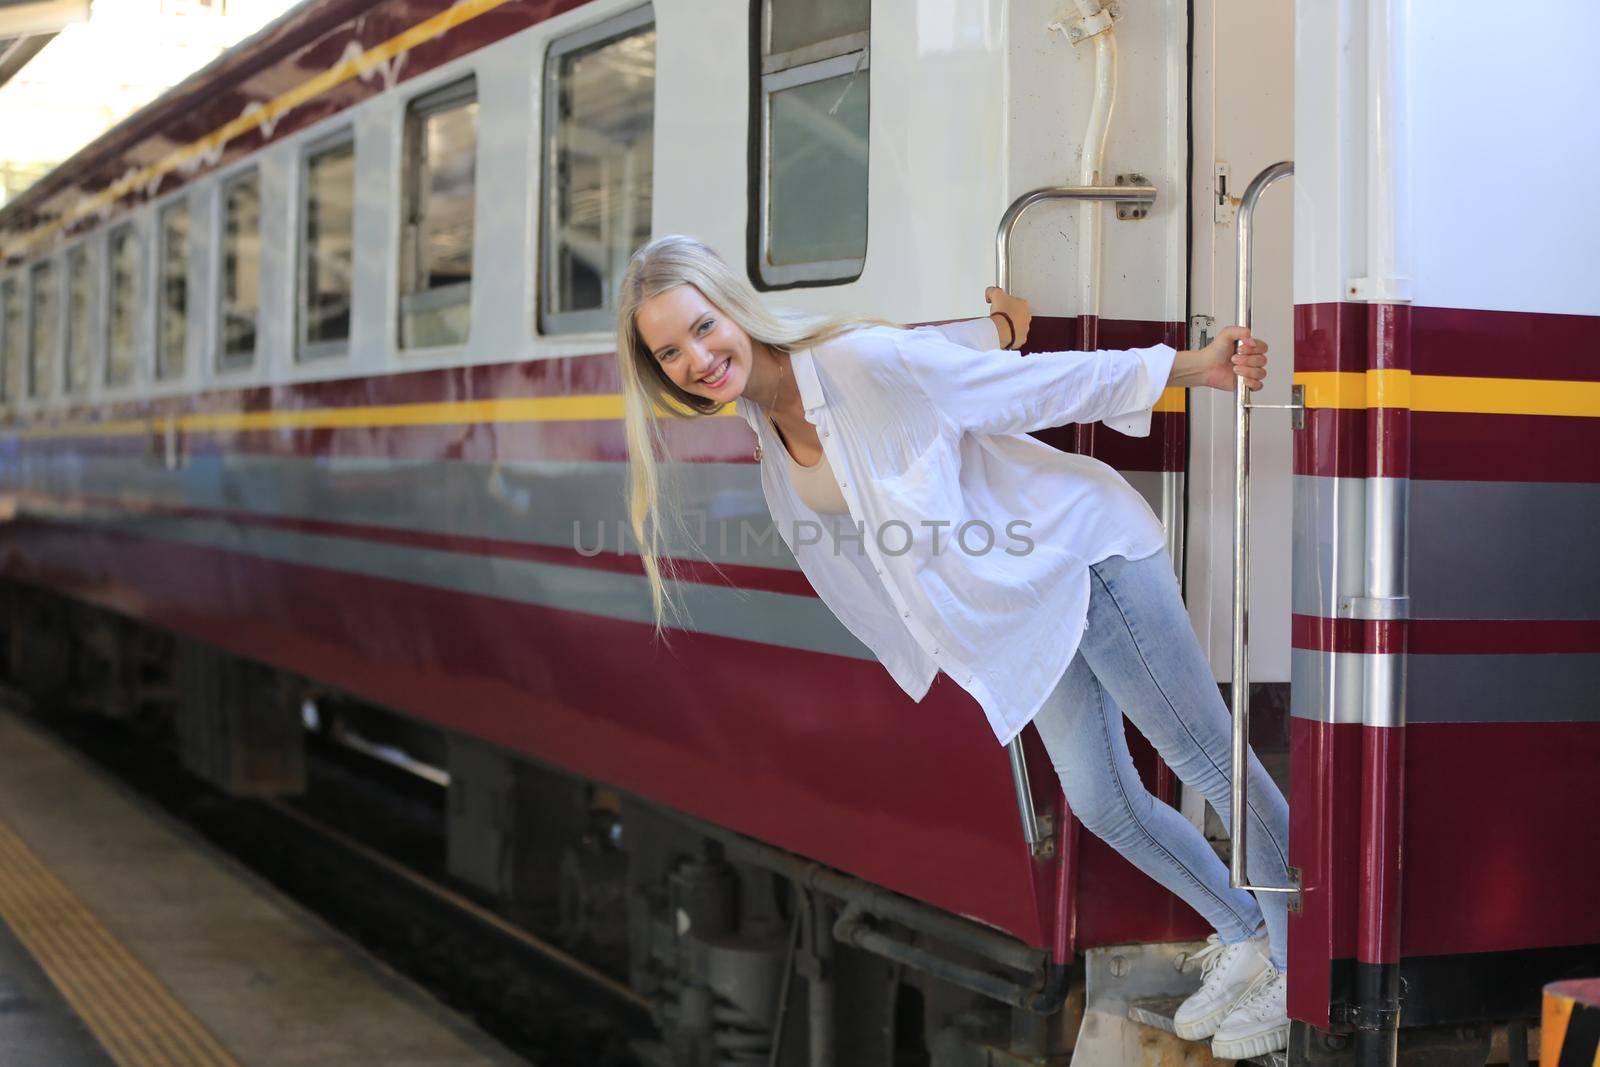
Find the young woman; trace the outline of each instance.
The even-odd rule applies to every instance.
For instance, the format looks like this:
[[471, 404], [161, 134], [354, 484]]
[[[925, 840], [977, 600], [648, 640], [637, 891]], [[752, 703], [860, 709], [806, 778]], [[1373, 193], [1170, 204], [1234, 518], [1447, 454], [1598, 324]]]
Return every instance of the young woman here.
[[[1268, 345], [1231, 326], [1204, 348], [1016, 354], [1031, 324], [1027, 302], [991, 287], [989, 318], [908, 330], [877, 319], [817, 319], [771, 312], [746, 280], [697, 240], [668, 235], [636, 251], [620, 282], [617, 345], [631, 467], [630, 514], [650, 583], [658, 636], [671, 598], [661, 574], [668, 520], [690, 541], [674, 493], [662, 490], [658, 457], [666, 451], [656, 415], [710, 416], [732, 401], [757, 435], [764, 494], [778, 529], [819, 596], [917, 701], [941, 670], [975, 697], [1003, 745], [1031, 720], [1043, 739], [1074, 815], [1142, 870], [1193, 906], [1218, 931], [1192, 960], [1203, 965], [1201, 985], [1177, 1013], [1181, 1037], [1212, 1037], [1216, 1055], [1235, 1059], [1285, 1048], [1286, 899], [1229, 888], [1228, 872], [1196, 827], [1143, 789], [1125, 744], [1125, 713], [1183, 782], [1203, 793], [1227, 825], [1230, 811], [1230, 716], [1189, 622], [1159, 522], [1141, 496], [1104, 462], [1047, 447], [1027, 431], [1073, 422], [1102, 421], [1126, 434], [1148, 435], [1153, 405], [1166, 387], [1261, 388]], [[1249, 770], [1250, 878], [1287, 885], [1287, 804], [1252, 752]]]

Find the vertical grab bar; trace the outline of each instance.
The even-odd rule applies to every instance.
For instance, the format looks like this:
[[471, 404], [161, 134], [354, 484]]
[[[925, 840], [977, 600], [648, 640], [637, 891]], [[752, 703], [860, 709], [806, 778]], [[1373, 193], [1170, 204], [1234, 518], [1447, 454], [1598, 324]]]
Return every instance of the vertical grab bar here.
[[[1105, 201], [1153, 203], [1157, 197], [1154, 185], [1141, 185], [1085, 186], [1052, 186], [1039, 188], [1023, 194], [1008, 207], [997, 229], [996, 242], [996, 285], [1009, 292], [1010, 278], [1010, 239], [1018, 219], [1029, 207], [1048, 200]], [[1025, 756], [1019, 734], [1008, 744], [1008, 754], [1024, 838], [1034, 856], [1046, 854], [1052, 849], [1049, 837], [1041, 832], [1039, 819], [1033, 804]]]
[[[1246, 880], [1246, 779], [1248, 771], [1249, 699], [1247, 663], [1248, 568], [1248, 490], [1250, 390], [1240, 381], [1235, 388], [1235, 473], [1232, 696], [1233, 703], [1230, 886], [1258, 892], [1298, 893], [1295, 887], [1249, 885]], [[1268, 166], [1253, 179], [1242, 196], [1237, 215], [1237, 326], [1250, 327], [1251, 309], [1253, 214], [1260, 197], [1270, 185], [1293, 174], [1293, 162], [1285, 161]]]

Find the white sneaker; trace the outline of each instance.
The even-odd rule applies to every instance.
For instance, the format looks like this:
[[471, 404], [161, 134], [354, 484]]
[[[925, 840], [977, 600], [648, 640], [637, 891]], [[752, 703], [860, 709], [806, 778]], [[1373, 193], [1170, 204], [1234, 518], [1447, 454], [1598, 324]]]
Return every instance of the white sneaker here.
[[1197, 963], [1202, 965], [1201, 987], [1179, 1006], [1174, 1019], [1176, 1035], [1188, 1041], [1211, 1037], [1262, 972], [1270, 967], [1267, 951], [1267, 940], [1264, 933], [1257, 937], [1232, 944], [1223, 944], [1217, 934], [1209, 935], [1207, 947], [1187, 958], [1182, 965], [1186, 968]]
[[1213, 1055], [1222, 1059], [1241, 1059], [1260, 1056], [1287, 1048], [1290, 1026], [1286, 1011], [1286, 973], [1269, 965], [1257, 978], [1217, 1030], [1212, 1045]]

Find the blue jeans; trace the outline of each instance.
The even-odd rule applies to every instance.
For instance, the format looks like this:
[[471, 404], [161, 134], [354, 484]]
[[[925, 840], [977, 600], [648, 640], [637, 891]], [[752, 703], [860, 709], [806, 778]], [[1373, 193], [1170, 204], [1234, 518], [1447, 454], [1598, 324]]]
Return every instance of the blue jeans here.
[[[1180, 780], [1206, 797], [1226, 825], [1230, 825], [1231, 717], [1190, 622], [1169, 555], [1163, 550], [1138, 561], [1115, 555], [1092, 566], [1088, 624], [1077, 654], [1033, 721], [1061, 781], [1067, 801], [1080, 822], [1139, 868], [1193, 907], [1229, 944], [1252, 936], [1265, 919], [1273, 966], [1286, 968], [1287, 894], [1263, 892], [1260, 902], [1248, 891], [1229, 888], [1229, 872], [1198, 829], [1175, 809], [1157, 800], [1144, 788], [1131, 759], [1124, 735], [1123, 714], [1141, 731]], [[1287, 885], [1288, 808], [1283, 795], [1251, 751], [1248, 772], [1248, 877], [1253, 884]]]

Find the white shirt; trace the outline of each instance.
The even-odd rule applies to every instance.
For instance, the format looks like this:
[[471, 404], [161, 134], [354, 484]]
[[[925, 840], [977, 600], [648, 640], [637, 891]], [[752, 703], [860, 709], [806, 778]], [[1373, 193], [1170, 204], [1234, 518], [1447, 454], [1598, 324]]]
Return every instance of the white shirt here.
[[920, 701], [941, 669], [977, 700], [1002, 746], [1034, 717], [1071, 662], [1088, 621], [1089, 565], [1118, 553], [1137, 560], [1164, 548], [1162, 525], [1143, 498], [1112, 467], [1092, 457], [1063, 452], [1027, 435], [1030, 430], [1093, 420], [1135, 437], [1149, 435], [1152, 408], [1165, 389], [1176, 353], [1166, 344], [1136, 350], [1021, 354], [1001, 348], [992, 318], [910, 330], [868, 326], [791, 356], [807, 420], [812, 423], [850, 509], [848, 515], [820, 515], [798, 497], [783, 466], [786, 453], [757, 405], [741, 396], [735, 405], [762, 443], [762, 488], [775, 525], [820, 598], [914, 700]]

